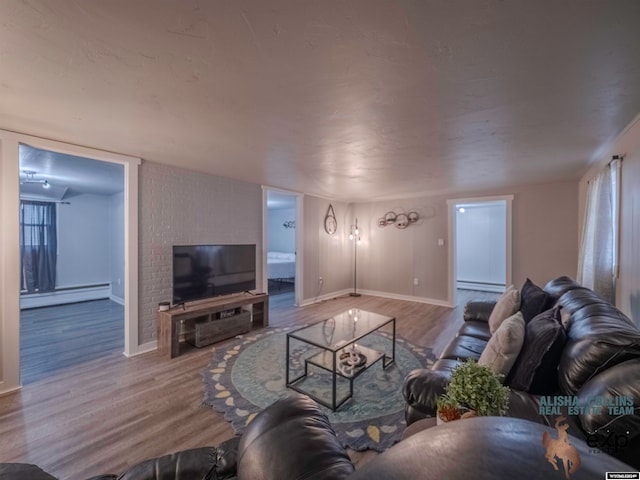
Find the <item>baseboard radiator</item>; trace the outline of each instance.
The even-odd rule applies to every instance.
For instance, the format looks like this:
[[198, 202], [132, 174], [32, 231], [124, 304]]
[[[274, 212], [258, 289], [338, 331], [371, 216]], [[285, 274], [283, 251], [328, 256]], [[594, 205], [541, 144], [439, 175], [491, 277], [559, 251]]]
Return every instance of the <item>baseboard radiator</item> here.
[[73, 303], [110, 298], [112, 294], [111, 283], [98, 284], [60, 288], [53, 291], [38, 293], [22, 293], [20, 299], [20, 309], [26, 309], [35, 308]]
[[456, 285], [457, 289], [484, 291], [501, 293], [505, 291], [506, 285], [497, 283], [483, 282], [463, 280], [457, 280]]

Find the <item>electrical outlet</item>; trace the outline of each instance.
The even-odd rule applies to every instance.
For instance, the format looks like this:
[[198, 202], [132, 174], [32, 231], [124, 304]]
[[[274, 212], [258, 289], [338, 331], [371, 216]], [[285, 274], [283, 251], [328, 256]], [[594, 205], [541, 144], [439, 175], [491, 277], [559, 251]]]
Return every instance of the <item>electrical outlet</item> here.
[[324, 280], [323, 277], [320, 276], [319, 279], [319, 283], [322, 284], [323, 284]]
[[413, 281], [414, 286], [418, 286], [420, 283], [420, 282], [419, 278], [414, 278]]

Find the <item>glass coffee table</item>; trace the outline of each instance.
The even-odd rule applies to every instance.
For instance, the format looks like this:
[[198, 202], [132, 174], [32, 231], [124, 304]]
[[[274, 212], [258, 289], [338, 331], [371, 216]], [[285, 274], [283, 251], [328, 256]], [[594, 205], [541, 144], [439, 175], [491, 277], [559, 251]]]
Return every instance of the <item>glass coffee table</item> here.
[[[353, 396], [353, 383], [356, 378], [381, 359], [383, 370], [395, 362], [395, 318], [354, 308], [322, 321], [287, 333], [286, 342], [286, 386], [309, 396], [322, 405], [335, 411]], [[312, 393], [304, 384], [310, 379], [310, 366], [318, 367], [320, 375], [324, 374], [330, 376], [331, 401], [329, 402]], [[383, 351], [356, 343], [376, 331], [382, 331], [390, 329], [389, 348]], [[292, 373], [291, 364], [293, 360], [292, 342], [298, 345], [297, 353], [302, 348], [300, 363], [304, 362], [304, 372], [290, 379]], [[337, 398], [337, 383], [346, 380], [349, 385], [349, 392], [342, 394], [341, 398]]]

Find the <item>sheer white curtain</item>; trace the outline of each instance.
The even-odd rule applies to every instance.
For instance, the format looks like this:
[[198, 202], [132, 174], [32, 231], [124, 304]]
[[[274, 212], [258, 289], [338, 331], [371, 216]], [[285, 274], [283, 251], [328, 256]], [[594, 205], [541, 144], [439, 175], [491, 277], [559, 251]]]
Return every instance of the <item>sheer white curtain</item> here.
[[615, 304], [615, 284], [618, 268], [618, 231], [620, 171], [620, 160], [615, 159], [605, 169], [589, 182], [587, 194], [584, 225], [579, 255], [578, 274], [578, 281], [584, 286], [592, 289], [607, 301]]

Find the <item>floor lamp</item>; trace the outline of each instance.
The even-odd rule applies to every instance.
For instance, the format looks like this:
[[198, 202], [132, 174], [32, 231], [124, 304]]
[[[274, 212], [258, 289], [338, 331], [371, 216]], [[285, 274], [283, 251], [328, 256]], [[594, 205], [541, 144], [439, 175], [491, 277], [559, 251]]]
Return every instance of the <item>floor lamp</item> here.
[[350, 293], [350, 296], [354, 297], [358, 297], [361, 295], [357, 291], [356, 283], [357, 281], [357, 248], [361, 241], [360, 232], [358, 226], [358, 221], [355, 217], [355, 224], [351, 225], [349, 237], [350, 240], [354, 241], [354, 281], [353, 292]]

